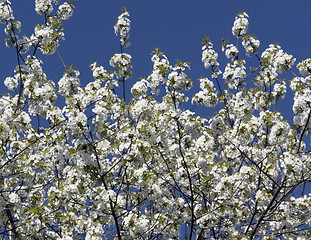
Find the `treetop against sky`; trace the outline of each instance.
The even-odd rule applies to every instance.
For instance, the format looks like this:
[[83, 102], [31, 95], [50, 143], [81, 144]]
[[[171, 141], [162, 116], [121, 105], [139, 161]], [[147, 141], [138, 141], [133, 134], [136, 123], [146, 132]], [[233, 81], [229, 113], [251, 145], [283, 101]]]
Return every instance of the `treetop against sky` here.
[[[310, 239], [311, 203], [310, 187], [311, 175], [310, 137], [311, 119], [311, 61], [300, 36], [310, 3], [303, 1], [294, 7], [283, 1], [281, 5], [273, 2], [254, 5], [247, 1], [228, 2], [225, 8], [223, 3], [168, 1], [132, 1], [122, 8], [124, 2], [114, 1], [75, 2], [71, 1], [35, 0], [34, 3], [2, 0], [0, 4], [0, 22], [4, 25], [5, 44], [8, 48], [3, 47], [3, 93], [0, 98], [0, 238], [5, 239], [171, 239], [201, 240], [206, 239]], [[290, 27], [298, 20], [297, 28]], [[290, 41], [298, 41], [294, 47]]]
[[[145, 77], [150, 73], [152, 66], [150, 59], [150, 53], [157, 47], [166, 54], [171, 61], [178, 59], [189, 62], [192, 70], [191, 76], [194, 80], [208, 74], [201, 63], [201, 47], [202, 37], [206, 35], [211, 39], [217, 51], [221, 51], [221, 38], [232, 41], [231, 28], [232, 22], [236, 14], [240, 11], [245, 11], [249, 16], [250, 30], [261, 42], [262, 50], [272, 43], [279, 43], [285, 51], [293, 54], [299, 61], [309, 57], [309, 51], [306, 42], [311, 37], [307, 27], [311, 21], [311, 17], [308, 13], [311, 8], [310, 1], [296, 0], [294, 7], [292, 1], [282, 1], [281, 5], [279, 1], [262, 1], [259, 5], [249, 1], [225, 1], [225, 7], [222, 1], [209, 2], [200, 0], [194, 2], [184, 1], [147, 1], [135, 0], [128, 2], [118, 0], [114, 1], [108, 1], [92, 0], [94, 8], [86, 1], [80, 1], [75, 8], [74, 16], [66, 22], [64, 31], [66, 40], [61, 43], [59, 47], [60, 54], [67, 65], [72, 65], [80, 71], [82, 84], [86, 85], [91, 77], [89, 66], [94, 60], [104, 66], [109, 67], [109, 60], [119, 48], [119, 43], [114, 33], [113, 26], [121, 8], [125, 7], [130, 11], [132, 24], [131, 31], [131, 47], [126, 50], [131, 54], [133, 63], [133, 78], [128, 81], [132, 84], [140, 77]], [[12, 1], [15, 17], [22, 22], [22, 31], [20, 35], [26, 34], [30, 36], [34, 31], [33, 26], [42, 22], [42, 18], [36, 14], [33, 1]], [[45, 59], [43, 66], [49, 78], [58, 81], [64, 70], [62, 64], [56, 54]], [[2, 55], [6, 55], [6, 59], [2, 58], [0, 75], [1, 79], [12, 74], [11, 70], [16, 67], [14, 54], [8, 49], [2, 47]], [[54, 63], [50, 70], [48, 62]], [[221, 53], [219, 57], [224, 57]]]

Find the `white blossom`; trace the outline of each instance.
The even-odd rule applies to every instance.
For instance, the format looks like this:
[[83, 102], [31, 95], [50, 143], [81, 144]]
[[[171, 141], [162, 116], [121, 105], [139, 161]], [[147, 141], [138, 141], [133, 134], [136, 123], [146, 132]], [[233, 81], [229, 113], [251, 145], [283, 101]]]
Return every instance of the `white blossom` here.
[[147, 91], [147, 86], [148, 82], [144, 79], [143, 79], [139, 81], [134, 84], [131, 89], [131, 93], [132, 93], [134, 97], [138, 98], [145, 95]]
[[21, 55], [22, 54], [24, 54], [28, 52], [31, 45], [32, 45], [30, 39], [28, 37], [24, 36], [22, 37], [24, 38], [18, 39], [17, 44], [19, 47]]
[[44, 27], [36, 26], [35, 31], [35, 35], [36, 41], [41, 41], [40, 48], [41, 52], [44, 54], [53, 54], [56, 50], [58, 46], [58, 43], [59, 39], [63, 39], [63, 33], [59, 33], [57, 37], [55, 37], [54, 31], [53, 27], [49, 26]]
[[11, 77], [7, 77], [4, 82], [5, 86], [10, 90], [16, 90], [18, 85], [18, 80], [15, 78]]
[[59, 12], [58, 12], [61, 17], [62, 20], [67, 20], [72, 16], [73, 12], [73, 5], [66, 2], [62, 4], [61, 4], [58, 9]]
[[52, 12], [53, 11], [52, 0], [35, 0], [35, 11], [39, 14], [46, 13], [48, 14]]
[[204, 63], [204, 67], [207, 68], [211, 67], [209, 66], [214, 66], [218, 67], [219, 65], [219, 63], [217, 61], [218, 57], [218, 53], [216, 52], [212, 49], [213, 47], [212, 43], [209, 43], [208, 47], [204, 46], [202, 48], [202, 62]]
[[244, 63], [245, 65], [245, 61], [243, 60], [241, 61], [235, 60], [229, 63], [228, 63], [223, 74], [223, 77], [228, 83], [229, 88], [237, 88], [242, 85], [246, 76], [245, 68]]
[[115, 33], [117, 36], [120, 35], [120, 43], [126, 47], [127, 47], [131, 44], [127, 41], [129, 37], [130, 25], [129, 14], [126, 10], [127, 9], [123, 9], [123, 13], [118, 17], [118, 20], [114, 27]]
[[5, 22], [6, 24], [7, 21], [14, 20], [13, 11], [10, 5], [11, 3], [10, 1], [6, 1], [7, 4], [4, 3], [6, 2], [1, 2], [0, 5], [0, 23], [4, 24]]
[[246, 38], [243, 38], [242, 44], [246, 52], [246, 55], [250, 57], [251, 55], [251, 53], [257, 53], [260, 43], [260, 41], [251, 36], [250, 36]]
[[117, 78], [120, 79], [124, 78], [125, 80], [131, 77], [132, 73], [131, 55], [124, 53], [122, 54], [115, 54], [110, 60], [110, 66], [114, 67], [115, 69], [115, 71], [114, 72]]
[[246, 35], [248, 32], [248, 26], [249, 24], [248, 19], [248, 15], [244, 12], [240, 12], [235, 18], [234, 24], [232, 28], [232, 32], [233, 36], [240, 37], [243, 35]]
[[262, 53], [261, 57], [264, 64], [270, 64], [280, 73], [282, 73], [283, 70], [287, 71], [289, 69], [293, 66], [296, 59], [294, 58], [293, 57], [293, 56], [283, 52], [283, 51], [279, 45], [271, 44], [270, 43], [269, 48], [268, 48]]
[[215, 106], [214, 105], [218, 103], [218, 98], [213, 82], [209, 80], [206, 78], [201, 78], [200, 80], [199, 78], [201, 91], [195, 94], [192, 100], [202, 104], [203, 105], [207, 107]]
[[304, 76], [308, 74], [311, 74], [311, 59], [309, 58], [305, 60], [304, 60], [301, 62], [297, 64], [297, 67], [301, 75], [302, 74]]
[[225, 52], [226, 57], [230, 59], [230, 58], [234, 58], [237, 59], [238, 57], [239, 52], [237, 48], [232, 44], [226, 44], [226, 46], [222, 48], [223, 52], [224, 50]]
[[63, 76], [59, 81], [58, 84], [59, 89], [60, 93], [64, 95], [68, 95], [70, 92], [74, 92], [76, 88], [80, 86], [80, 82], [79, 77], [80, 74], [79, 71], [75, 70], [72, 74], [66, 73]]

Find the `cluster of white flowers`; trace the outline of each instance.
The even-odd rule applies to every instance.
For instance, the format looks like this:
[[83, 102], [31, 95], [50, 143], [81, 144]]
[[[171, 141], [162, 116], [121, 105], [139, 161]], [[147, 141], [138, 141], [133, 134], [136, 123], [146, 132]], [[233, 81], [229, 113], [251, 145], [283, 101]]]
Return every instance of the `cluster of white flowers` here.
[[118, 84], [118, 82], [117, 81], [113, 79], [113, 73], [111, 73], [106, 70], [105, 70], [103, 66], [97, 66], [99, 65], [95, 62], [90, 65], [94, 79], [99, 80], [101, 82], [105, 82], [109, 80], [112, 81], [112, 86], [117, 86]]
[[207, 107], [210, 107], [216, 105], [218, 101], [218, 96], [214, 87], [214, 83], [206, 78], [201, 78], [200, 80], [199, 78], [201, 91], [200, 91], [194, 95], [193, 99], [192, 97], [192, 102], [194, 101]]
[[182, 63], [172, 68], [171, 67], [171, 71], [168, 75], [166, 84], [173, 87], [176, 91], [180, 91], [184, 86], [186, 90], [190, 89], [192, 87], [192, 83], [187, 77], [186, 73], [185, 72], [184, 73], [185, 69], [190, 69], [190, 66], [186, 63]]
[[8, 0], [4, 2], [2, 1], [0, 4], [0, 23], [5, 24], [5, 23], [11, 21], [9, 20], [14, 20], [13, 11], [10, 5], [12, 3]]
[[248, 96], [243, 96], [243, 94], [242, 92], [238, 92], [235, 96], [235, 97], [230, 100], [229, 103], [230, 104], [233, 106], [231, 107], [234, 114], [238, 120], [249, 121], [251, 118], [253, 114], [253, 108], [252, 104], [251, 99], [248, 98]]
[[60, 17], [62, 20], [66, 20], [70, 18], [72, 16], [73, 12], [73, 5], [66, 2], [62, 4], [61, 4], [58, 9], [58, 13]]
[[[86, 126], [87, 122], [87, 118], [85, 114], [85, 113], [78, 111], [80, 110], [74, 109], [70, 109], [70, 107], [65, 107], [63, 111], [68, 118], [68, 130], [67, 128], [68, 133], [78, 136], [82, 133], [86, 132], [87, 128]], [[85, 161], [86, 159], [82, 160]]]
[[294, 64], [296, 59], [293, 56], [286, 53], [282, 50], [280, 46], [275, 44], [272, 44], [262, 53], [261, 57], [261, 61], [264, 63], [265, 67], [267, 65], [271, 65], [280, 73], [282, 73], [284, 69], [286, 71], [291, 68]]
[[63, 39], [64, 38], [64, 34], [63, 33], [59, 33], [58, 36], [55, 36], [55, 34], [54, 30], [52, 26], [48, 26], [44, 27], [36, 26], [35, 31], [35, 37], [39, 42], [41, 39], [40, 49], [43, 54], [54, 54], [58, 46], [58, 43], [59, 39]]
[[132, 73], [131, 55], [124, 53], [120, 54], [115, 54], [110, 60], [110, 66], [114, 67], [115, 69], [115, 71], [114, 72], [117, 78], [120, 79], [124, 78], [125, 80], [131, 77]]
[[48, 14], [52, 12], [53, 10], [52, 0], [35, 0], [35, 11], [39, 14], [46, 13]]
[[232, 58], [234, 59], [238, 59], [238, 56], [239, 52], [237, 48], [237, 47], [232, 44], [226, 44], [222, 47], [222, 51], [225, 51], [225, 54], [228, 59]]
[[311, 73], [311, 59], [309, 58], [310, 59], [306, 59], [301, 62], [297, 64], [297, 67], [301, 75], [302, 74], [304, 76], [308, 74], [309, 76]]
[[298, 126], [303, 126], [308, 123], [309, 110], [311, 105], [311, 90], [308, 88], [304, 88], [303, 90], [295, 92], [293, 108], [293, 112], [298, 115], [295, 115], [294, 118], [294, 124], [296, 124]]
[[131, 92], [135, 98], [139, 98], [145, 95], [147, 91], [147, 87], [148, 83], [147, 80], [143, 79], [139, 81], [134, 84], [131, 89]]
[[238, 14], [235, 19], [234, 24], [232, 28], [232, 32], [233, 36], [240, 37], [247, 34], [248, 32], [248, 27], [249, 23], [247, 17], [248, 19], [248, 17], [247, 13], [243, 12], [242, 12]]
[[[21, 30], [21, 22], [16, 20], [17, 21], [11, 21], [7, 22], [6, 28], [4, 30], [7, 35], [8, 35], [13, 31], [11, 30], [15, 30], [16, 29], [19, 33]], [[19, 37], [15, 35], [16, 39], [17, 38]]]
[[204, 63], [204, 67], [207, 68], [209, 68], [211, 66], [219, 67], [219, 63], [217, 61], [218, 57], [218, 53], [213, 50], [213, 45], [210, 41], [208, 44], [208, 46], [204, 45], [202, 48], [202, 62]]
[[24, 54], [28, 52], [31, 45], [31, 41], [27, 36], [23, 36], [23, 38], [18, 39], [17, 44], [20, 50], [19, 52], [22, 54]]
[[237, 88], [241, 86], [242, 83], [243, 85], [244, 79], [246, 77], [245, 66], [244, 67], [245, 62], [244, 60], [238, 61], [239, 60], [235, 60], [229, 63], [228, 63], [223, 74], [223, 78], [227, 81], [229, 88]]
[[242, 44], [246, 52], [246, 55], [250, 57], [251, 55], [251, 53], [257, 53], [258, 49], [260, 45], [260, 41], [251, 36], [246, 36], [248, 37], [243, 38]]
[[68, 95], [71, 93], [75, 93], [77, 87], [80, 87], [80, 81], [79, 77], [80, 73], [78, 70], [75, 70], [71, 73], [66, 72], [63, 76], [59, 81], [58, 83], [59, 91], [62, 95]]
[[254, 77], [253, 81], [255, 85], [255, 86], [263, 88], [266, 87], [271, 87], [275, 81], [278, 75], [278, 74], [275, 68], [274, 68], [269, 67], [265, 68], [261, 71]]
[[284, 122], [279, 122], [272, 126], [269, 138], [269, 142], [273, 145], [281, 145], [287, 142], [287, 139], [289, 135], [290, 129], [290, 127], [288, 123]]
[[4, 82], [4, 85], [10, 90], [16, 90], [18, 86], [18, 79], [17, 79], [13, 77], [7, 77]]
[[152, 94], [157, 94], [160, 92], [159, 91], [158, 87], [161, 82], [165, 81], [165, 77], [168, 72], [171, 68], [171, 66], [167, 58], [164, 54], [156, 53], [152, 56], [151, 60], [153, 63], [153, 70], [151, 75], [147, 78], [148, 82], [148, 87], [150, 87], [152, 91]]
[[131, 22], [128, 17], [129, 17], [129, 13], [125, 10], [127, 9], [123, 9], [123, 13], [118, 17], [118, 20], [114, 27], [115, 33], [117, 36], [120, 35], [120, 43], [126, 47], [130, 45], [130, 43], [128, 42], [130, 27], [130, 22]]
[[283, 98], [284, 98], [287, 90], [287, 87], [285, 81], [284, 81], [280, 83], [276, 83], [273, 87], [273, 90], [271, 91], [271, 95], [276, 99], [280, 97]]
[[305, 86], [308, 81], [307, 82], [307, 78], [301, 77], [294, 77], [290, 82], [290, 87], [293, 91], [297, 92], [295, 91], [303, 90]]

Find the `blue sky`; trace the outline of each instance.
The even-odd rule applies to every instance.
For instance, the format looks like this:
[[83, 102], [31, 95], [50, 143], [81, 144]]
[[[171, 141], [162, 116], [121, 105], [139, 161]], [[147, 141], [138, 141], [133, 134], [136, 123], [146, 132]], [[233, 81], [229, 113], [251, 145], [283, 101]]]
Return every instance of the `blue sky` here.
[[[201, 59], [201, 43], [204, 35], [208, 36], [214, 44], [215, 50], [221, 54], [221, 41], [222, 37], [235, 44], [236, 40], [231, 34], [231, 30], [235, 16], [240, 10], [248, 13], [250, 22], [249, 33], [258, 37], [261, 42], [260, 53], [271, 43], [279, 43], [286, 53], [292, 54], [300, 61], [311, 56], [309, 43], [311, 39], [310, 25], [311, 21], [311, 0], [296, 0], [295, 4], [289, 0], [258, 1], [246, 0], [227, 1], [187, 0], [113, 0], [109, 1], [97, 0], [85, 1], [76, 1], [76, 8], [72, 18], [65, 22], [65, 41], [60, 43], [59, 51], [67, 66], [72, 65], [81, 72], [82, 86], [93, 80], [90, 70], [89, 65], [95, 61], [109, 70], [109, 59], [116, 53], [120, 52], [119, 39], [115, 36], [113, 27], [120, 13], [122, 7], [126, 7], [130, 13], [131, 25], [130, 39], [131, 45], [124, 51], [132, 55], [133, 65], [133, 78], [128, 80], [128, 86], [133, 84], [140, 77], [145, 77], [152, 71], [152, 65], [150, 59], [150, 53], [157, 47], [166, 54], [172, 64], [178, 59], [189, 62], [192, 70], [188, 74], [194, 81], [202, 76], [209, 76], [209, 71], [204, 69]], [[23, 23], [21, 35], [25, 34], [29, 37], [33, 32], [33, 25], [42, 23], [43, 17], [36, 14], [34, 10], [34, 0], [12, 0], [15, 18]], [[6, 91], [3, 84], [5, 77], [12, 75], [16, 64], [16, 54], [14, 50], [6, 48], [4, 44], [5, 33], [1, 31], [0, 35], [1, 39], [0, 46], [1, 61], [0, 70], [0, 93]], [[50, 56], [37, 55], [44, 61], [43, 67], [49, 78], [57, 82], [64, 72], [60, 59], [57, 54]], [[223, 68], [226, 62], [221, 61]], [[225, 56], [220, 59], [225, 61]]]

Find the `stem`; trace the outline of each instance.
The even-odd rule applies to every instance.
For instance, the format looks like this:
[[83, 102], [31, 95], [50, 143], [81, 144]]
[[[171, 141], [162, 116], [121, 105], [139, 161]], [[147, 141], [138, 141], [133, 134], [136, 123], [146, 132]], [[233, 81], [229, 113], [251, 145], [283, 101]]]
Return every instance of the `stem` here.
[[[230, 113], [229, 113], [227, 100], [223, 92], [217, 77], [215, 78], [216, 80], [216, 82], [221, 96], [223, 96], [224, 102], [225, 107], [229, 123], [231, 127], [233, 127], [233, 123], [234, 124], [230, 117]], [[212, 71], [214, 71], [214, 66], [212, 66]]]
[[[126, 103], [126, 99], [125, 90], [126, 89], [125, 86], [125, 78], [123, 75], [122, 79], [123, 83], [123, 93], [124, 105]], [[121, 54], [123, 54], [123, 48], [120, 40], [120, 44]]]
[[271, 200], [265, 210], [260, 217], [253, 229], [250, 236], [250, 240], [253, 239], [256, 233], [259, 228], [261, 223], [268, 212], [271, 208], [274, 202], [277, 198], [286, 180], [286, 177], [285, 177], [282, 183], [278, 188], [276, 192]]
[[123, 93], [124, 105], [126, 100], [125, 91], [125, 80], [123, 76]]
[[297, 153], [299, 153], [300, 149], [304, 134], [306, 131], [308, 127], [310, 121], [311, 115], [311, 109], [310, 109], [306, 123], [302, 132], [299, 139], [299, 143], [297, 149]]

